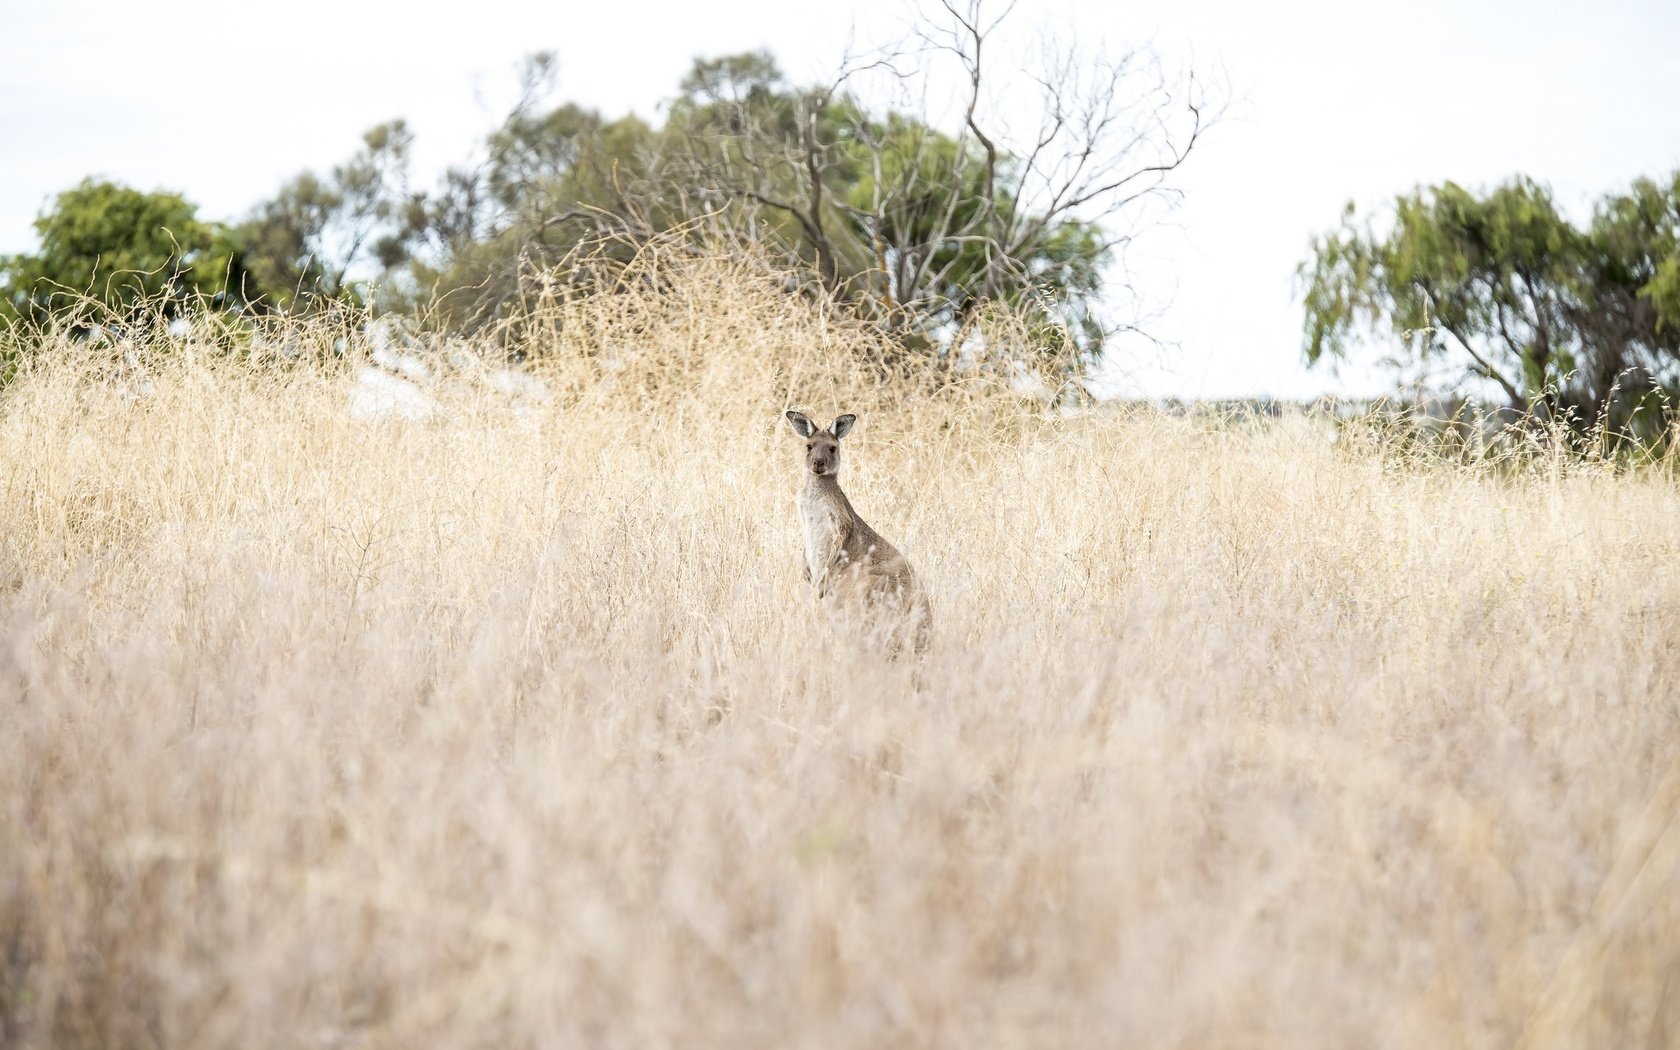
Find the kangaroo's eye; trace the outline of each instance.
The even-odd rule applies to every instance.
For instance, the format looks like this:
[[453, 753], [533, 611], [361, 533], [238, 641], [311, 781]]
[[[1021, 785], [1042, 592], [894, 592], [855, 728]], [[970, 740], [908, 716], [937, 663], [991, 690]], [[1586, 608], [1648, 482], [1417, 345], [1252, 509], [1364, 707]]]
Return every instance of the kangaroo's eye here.
[[808, 442], [807, 447], [807, 451], [811, 451], [814, 447], [814, 445]]

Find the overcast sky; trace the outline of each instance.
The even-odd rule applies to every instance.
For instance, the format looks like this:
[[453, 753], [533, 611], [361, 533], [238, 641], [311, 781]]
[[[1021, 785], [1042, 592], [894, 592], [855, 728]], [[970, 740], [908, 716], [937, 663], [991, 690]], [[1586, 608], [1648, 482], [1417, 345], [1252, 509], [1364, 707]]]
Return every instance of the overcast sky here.
[[[1146, 239], [1131, 258], [1139, 284], [1165, 307], [1153, 329], [1167, 348], [1128, 347], [1116, 354], [1106, 380], [1122, 394], [1201, 396], [1377, 393], [1384, 377], [1372, 367], [1343, 367], [1340, 376], [1303, 367], [1292, 276], [1313, 234], [1334, 225], [1347, 199], [1372, 207], [1419, 184], [1449, 179], [1482, 187], [1520, 171], [1548, 183], [1565, 206], [1584, 214], [1594, 198], [1633, 179], [1680, 169], [1680, 3], [1633, 0], [1366, 4], [1313, 0], [1141, 0], [1131, 3], [1024, 0], [1012, 17], [1018, 28], [1073, 33], [1085, 46], [1151, 43], [1169, 60], [1222, 71], [1235, 101], [1229, 117], [1210, 134], [1179, 182], [1186, 194], [1170, 225]], [[367, 126], [404, 116], [417, 134], [417, 169], [423, 184], [446, 163], [464, 159], [510, 100], [519, 57], [540, 49], [559, 54], [559, 95], [616, 115], [631, 109], [652, 119], [694, 57], [768, 47], [796, 81], [821, 80], [851, 39], [870, 44], [892, 36], [911, 9], [892, 0], [565, 3], [554, 0], [479, 0], [462, 6], [298, 0], [280, 6], [185, 0], [158, 6], [125, 0], [8, 4], [0, 47], [0, 254], [32, 248], [31, 222], [53, 195], [91, 174], [185, 194], [206, 218], [237, 218], [301, 168], [326, 168], [352, 153]]]

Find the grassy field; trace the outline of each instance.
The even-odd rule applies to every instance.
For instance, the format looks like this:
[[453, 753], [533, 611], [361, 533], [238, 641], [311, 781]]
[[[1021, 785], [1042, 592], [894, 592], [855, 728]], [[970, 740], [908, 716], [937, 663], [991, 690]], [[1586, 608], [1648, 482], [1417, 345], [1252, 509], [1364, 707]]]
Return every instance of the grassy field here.
[[[433, 379], [427, 420], [353, 416], [354, 367], [261, 366], [216, 355], [195, 331], [156, 338], [116, 369], [58, 343], [0, 395], [0, 1044], [19, 1047], [1674, 1047], [1680, 1042], [1680, 490], [1670, 469], [1620, 470], [1543, 455], [1498, 469], [1429, 459], [1300, 418], [1247, 423], [1133, 412], [1047, 413], [983, 370], [940, 392], [874, 378], [867, 335], [729, 267], [692, 267], [643, 292], [556, 299], [525, 333], [548, 394], [507, 394], [469, 367]], [[832, 631], [800, 583], [799, 451], [783, 409], [861, 415], [841, 479], [861, 513], [904, 550], [931, 587], [937, 631], [925, 661], [888, 662]], [[303, 351], [344, 335], [316, 326], [291, 333]]]

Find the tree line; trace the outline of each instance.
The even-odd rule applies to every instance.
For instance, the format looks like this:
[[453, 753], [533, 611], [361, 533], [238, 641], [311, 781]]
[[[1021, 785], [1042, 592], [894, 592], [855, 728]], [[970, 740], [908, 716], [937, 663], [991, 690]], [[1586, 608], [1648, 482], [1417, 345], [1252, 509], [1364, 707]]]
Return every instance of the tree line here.
[[[499, 332], [536, 292], [622, 266], [650, 245], [748, 252], [784, 269], [795, 287], [879, 326], [909, 362], [952, 364], [974, 349], [989, 309], [1027, 316], [1043, 353], [1075, 368], [1096, 361], [1116, 332], [1138, 324], [1125, 313], [1125, 247], [1177, 197], [1175, 177], [1221, 113], [1222, 92], [1146, 47], [1095, 54], [1047, 43], [1029, 65], [1003, 46], [1010, 9], [991, 0], [935, 0], [905, 42], [847, 58], [825, 82], [795, 84], [764, 51], [698, 59], [678, 78], [660, 120], [614, 116], [558, 98], [555, 57], [537, 53], [524, 62], [517, 99], [465, 159], [423, 187], [412, 165], [413, 132], [400, 118], [369, 128], [355, 152], [327, 171], [301, 171], [240, 218], [205, 220], [185, 197], [90, 179], [63, 192], [36, 223], [39, 249], [0, 259], [0, 333], [13, 326], [107, 324], [212, 308], [234, 318], [343, 310], [402, 313], [451, 332]], [[1368, 215], [1349, 205], [1339, 226], [1315, 238], [1298, 273], [1305, 360], [1316, 365], [1359, 353], [1385, 353], [1401, 374], [1438, 389], [1473, 386], [1521, 417], [1643, 437], [1666, 434], [1680, 387], [1680, 172], [1606, 194], [1584, 221], [1571, 221], [1542, 182], [1523, 176], [1481, 191], [1449, 182], [1417, 189]], [[920, 100], [948, 98], [942, 113]]]
[[[413, 133], [401, 119], [371, 128], [354, 154], [328, 171], [303, 171], [237, 221], [207, 222], [184, 197], [91, 180], [65, 191], [38, 221], [39, 251], [0, 259], [0, 322], [46, 323], [92, 298], [114, 312], [207, 304], [236, 313], [306, 313], [345, 305], [422, 315], [432, 324], [469, 332], [497, 324], [529, 294], [535, 280], [565, 280], [584, 253], [594, 266], [626, 261], [653, 240], [755, 252], [801, 275], [807, 288], [880, 325], [901, 346], [950, 361], [965, 352], [986, 309], [1000, 307], [1039, 316], [1051, 352], [1090, 362], [1130, 319], [1105, 308], [1105, 289], [1125, 280], [1117, 255], [1175, 193], [1171, 178], [1197, 147], [1218, 106], [1194, 71], [1174, 71], [1150, 48], [1083, 56], [1076, 47], [1046, 47], [1033, 71], [999, 51], [1001, 14], [984, 0], [941, 0], [906, 42], [854, 57], [824, 83], [796, 85], [764, 51], [695, 60], [656, 123], [556, 100], [555, 58], [539, 53], [525, 62], [518, 100], [485, 137], [475, 155], [420, 189], [411, 164]], [[916, 108], [936, 74], [955, 102], [946, 120]]]

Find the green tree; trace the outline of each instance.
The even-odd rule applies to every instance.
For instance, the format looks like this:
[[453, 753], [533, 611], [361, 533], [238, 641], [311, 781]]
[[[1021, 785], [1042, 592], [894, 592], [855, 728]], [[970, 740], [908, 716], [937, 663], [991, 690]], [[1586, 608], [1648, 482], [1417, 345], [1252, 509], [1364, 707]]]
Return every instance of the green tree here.
[[1668, 337], [1680, 330], [1680, 172], [1676, 172], [1664, 183], [1646, 179], [1639, 180], [1625, 199], [1610, 202], [1599, 214], [1600, 226], [1605, 235], [1619, 228], [1626, 229], [1635, 242], [1630, 254], [1637, 260], [1632, 277], [1635, 281], [1648, 277], [1638, 293], [1650, 303], [1652, 328]]
[[1309, 363], [1342, 356], [1368, 338], [1399, 344], [1401, 368], [1447, 366], [1491, 382], [1514, 410], [1547, 416], [1562, 410], [1577, 424], [1625, 426], [1653, 404], [1654, 394], [1672, 394], [1680, 373], [1680, 304], [1669, 299], [1663, 275], [1676, 267], [1676, 231], [1680, 229], [1680, 178], [1668, 187], [1643, 179], [1627, 194], [1606, 197], [1587, 229], [1578, 228], [1560, 213], [1544, 185], [1518, 177], [1481, 195], [1449, 182], [1397, 198], [1380, 228], [1346, 208], [1341, 228], [1316, 239], [1299, 273], [1305, 309], [1304, 352]]
[[[862, 125], [853, 136], [860, 174], [843, 199], [849, 228], [870, 250], [872, 264], [860, 277], [895, 328], [945, 329], [960, 343], [964, 329], [987, 303], [1003, 303], [1019, 309], [1032, 303], [1047, 304], [1089, 355], [1099, 354], [1105, 334], [1095, 312], [1113, 247], [1099, 224], [1071, 215], [1045, 216], [1021, 205], [1020, 161], [1009, 155], [989, 159], [978, 144], [941, 133], [913, 118], [891, 113]], [[1030, 233], [1013, 237], [1007, 231], [1023, 218], [1035, 225]]]
[[154, 308], [170, 316], [195, 299], [231, 306], [245, 303], [256, 291], [235, 238], [225, 226], [198, 220], [195, 206], [176, 193], [147, 193], [111, 182], [90, 179], [58, 195], [52, 208], [34, 222], [40, 241], [39, 251], [0, 258], [0, 324], [22, 319], [43, 324], [55, 316], [77, 311], [88, 301], [99, 303], [120, 320]]
[[850, 96], [825, 87], [796, 88], [789, 84], [770, 55], [761, 51], [697, 60], [682, 80], [663, 133], [664, 178], [655, 185], [661, 193], [690, 201], [688, 211], [709, 216], [706, 232], [758, 243], [768, 240], [814, 270], [825, 285], [835, 290], [868, 265], [868, 253], [848, 233], [842, 207], [845, 193], [861, 173], [857, 159], [844, 145], [868, 116]]
[[[949, 60], [968, 85], [962, 126], [946, 132], [913, 113], [869, 108], [849, 88], [851, 71], [827, 85], [794, 88], [762, 51], [695, 62], [663, 132], [662, 192], [686, 195], [737, 238], [774, 240], [813, 269], [832, 294], [876, 319], [907, 343], [928, 347], [954, 361], [985, 305], [999, 303], [1049, 316], [1086, 360], [1100, 355], [1108, 329], [1098, 316], [1104, 276], [1146, 205], [1169, 195], [1164, 182], [1187, 159], [1209, 120], [1201, 87], [1192, 77], [1176, 82], [1141, 50], [1078, 68], [1070, 55], [1059, 59], [1055, 73], [1031, 81], [1042, 107], [1041, 122], [1029, 135], [1006, 136], [1007, 123], [987, 107], [999, 77], [995, 59], [982, 60], [1007, 12], [988, 21], [978, 0], [961, 7], [947, 3], [948, 23], [929, 27], [917, 63]], [[866, 64], [869, 69], [890, 68], [903, 55]], [[895, 76], [914, 81], [915, 71], [894, 69]]]
[[416, 285], [432, 294], [452, 323], [469, 326], [494, 318], [507, 303], [520, 295], [522, 277], [532, 272], [552, 272], [584, 242], [599, 243], [621, 236], [620, 254], [628, 254], [634, 244], [683, 221], [682, 209], [647, 188], [644, 167], [655, 133], [634, 115], [609, 122], [593, 111], [567, 103], [541, 114], [515, 114], [487, 140], [485, 157], [477, 169], [453, 168], [442, 190], [425, 201], [428, 252], [418, 253], [412, 267]]
[[368, 282], [400, 277], [416, 242], [425, 236], [430, 217], [424, 209], [424, 197], [411, 189], [409, 166], [413, 135], [402, 119], [379, 124], [364, 134], [362, 148], [325, 176], [306, 171], [289, 180], [273, 198], [260, 204], [235, 232], [247, 249], [248, 266], [267, 293], [269, 305], [285, 309], [306, 308], [337, 300], [363, 301]]
[[595, 111], [570, 103], [551, 103], [555, 70], [552, 54], [538, 53], [525, 60], [521, 95], [472, 161], [450, 168], [436, 191], [413, 197], [408, 269], [414, 291], [447, 324], [468, 329], [493, 319], [522, 294], [523, 277], [535, 271], [551, 273], [584, 241], [595, 243], [619, 234], [627, 245], [683, 220], [682, 207], [670, 207], [646, 186], [646, 167], [657, 148], [656, 132], [634, 115], [610, 121]]

